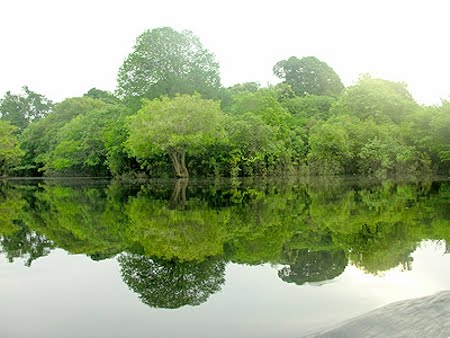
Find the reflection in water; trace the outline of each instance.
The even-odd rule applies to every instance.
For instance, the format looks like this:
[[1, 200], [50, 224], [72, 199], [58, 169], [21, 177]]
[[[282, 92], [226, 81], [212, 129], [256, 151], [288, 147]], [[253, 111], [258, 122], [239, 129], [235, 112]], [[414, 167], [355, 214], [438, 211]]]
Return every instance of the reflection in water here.
[[149, 258], [143, 255], [131, 254], [122, 254], [118, 258], [121, 268], [122, 277], [124, 281], [134, 292], [138, 294], [142, 302], [152, 307], [161, 308], [173, 309], [188, 305], [199, 305], [207, 300], [210, 295], [219, 291], [225, 280], [224, 276], [225, 262], [213, 259], [207, 259], [202, 262], [182, 262], [173, 260], [169, 261], [160, 259], [155, 259]]
[[271, 182], [218, 181], [213, 183], [171, 182], [152, 181], [139, 185], [100, 181], [78, 181], [62, 184], [57, 181], [19, 183], [9, 182], [0, 186], [0, 249], [11, 260], [22, 256], [29, 266], [36, 258], [47, 255], [55, 246], [71, 253], [84, 254], [98, 260], [118, 255], [124, 281], [138, 294], [143, 302], [154, 307], [174, 308], [202, 303], [224, 283], [224, 269], [227, 262], [252, 265], [267, 263], [283, 266], [277, 274], [283, 281], [300, 285], [307, 283], [319, 284], [339, 276], [350, 262], [368, 273], [377, 274], [400, 265], [404, 269], [410, 269], [412, 262], [411, 254], [423, 239], [450, 241], [450, 186], [448, 181], [403, 183], [389, 182], [381, 183], [350, 180], [332, 180], [323, 182]]
[[348, 260], [343, 250], [323, 251], [311, 251], [307, 249], [303, 249], [292, 252], [289, 252], [289, 258], [290, 266], [282, 268], [278, 273], [279, 277], [286, 282], [301, 285], [305, 283], [316, 283], [332, 279], [340, 275], [344, 270], [348, 263]]

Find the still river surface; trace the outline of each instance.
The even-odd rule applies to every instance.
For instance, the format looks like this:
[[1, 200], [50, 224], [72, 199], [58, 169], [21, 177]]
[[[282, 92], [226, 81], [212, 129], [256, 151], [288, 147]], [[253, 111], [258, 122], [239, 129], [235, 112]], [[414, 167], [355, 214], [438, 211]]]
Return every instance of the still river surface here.
[[80, 179], [11, 181], [0, 181], [0, 329], [3, 337], [298, 337], [327, 327], [391, 302], [423, 296], [450, 289], [450, 184], [448, 179], [397, 182], [331, 178], [322, 180], [218, 181], [152, 181], [129, 183], [114, 181]]

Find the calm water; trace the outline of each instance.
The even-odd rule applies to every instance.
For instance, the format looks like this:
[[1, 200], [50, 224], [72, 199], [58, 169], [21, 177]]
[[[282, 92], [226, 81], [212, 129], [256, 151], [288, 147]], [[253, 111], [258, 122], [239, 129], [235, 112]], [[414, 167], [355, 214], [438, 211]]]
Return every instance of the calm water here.
[[413, 182], [381, 182], [335, 179], [315, 181], [153, 181], [136, 184], [97, 180], [8, 181], [0, 183], [0, 337], [298, 337], [394, 301], [412, 298], [450, 289], [450, 255], [446, 245], [450, 239], [450, 184], [448, 180]]

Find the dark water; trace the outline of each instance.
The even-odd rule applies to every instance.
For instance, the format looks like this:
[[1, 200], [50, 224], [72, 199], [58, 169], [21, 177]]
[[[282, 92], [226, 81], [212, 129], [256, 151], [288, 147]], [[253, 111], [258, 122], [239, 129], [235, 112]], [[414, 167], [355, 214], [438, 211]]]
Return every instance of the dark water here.
[[0, 337], [297, 337], [394, 301], [427, 295], [450, 288], [450, 256], [446, 247], [450, 237], [450, 185], [448, 179], [405, 182], [386, 181], [382, 182], [338, 179], [257, 181], [153, 181], [136, 184], [101, 180], [4, 181], [0, 183]]

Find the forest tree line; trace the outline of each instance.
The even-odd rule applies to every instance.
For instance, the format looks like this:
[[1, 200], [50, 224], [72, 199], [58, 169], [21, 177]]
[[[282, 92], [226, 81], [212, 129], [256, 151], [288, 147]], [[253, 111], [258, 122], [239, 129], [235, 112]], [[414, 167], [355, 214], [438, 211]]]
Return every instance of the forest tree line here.
[[363, 75], [356, 84], [345, 88], [336, 72], [324, 62], [314, 57], [291, 57], [274, 64], [273, 73], [282, 80], [279, 84], [262, 87], [253, 81], [225, 88], [221, 84], [218, 64], [213, 54], [205, 48], [193, 33], [165, 27], [146, 31], [137, 38], [134, 48], [118, 71], [117, 90], [113, 93], [94, 88], [81, 97], [68, 98], [55, 104], [43, 95], [24, 87], [21, 94], [7, 92], [0, 100], [0, 176], [129, 176], [161, 177], [216, 176], [231, 177], [299, 174], [318, 175], [356, 175], [373, 176], [429, 174], [448, 174], [450, 170], [450, 101], [443, 101], [439, 106], [422, 106], [414, 100], [404, 84]]

